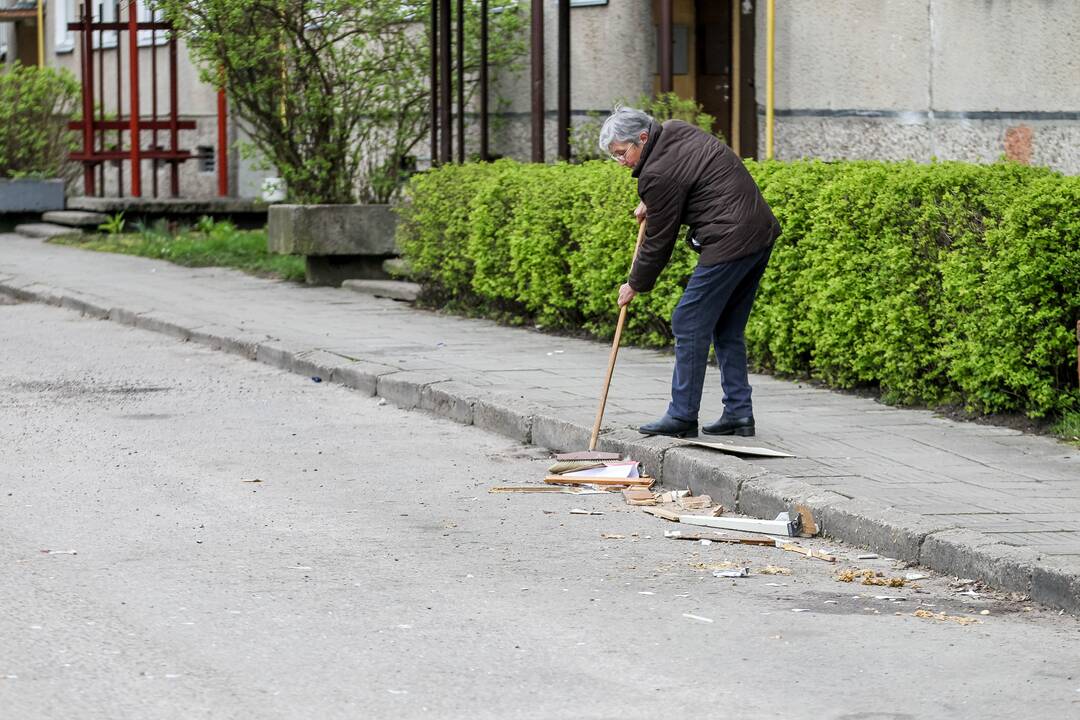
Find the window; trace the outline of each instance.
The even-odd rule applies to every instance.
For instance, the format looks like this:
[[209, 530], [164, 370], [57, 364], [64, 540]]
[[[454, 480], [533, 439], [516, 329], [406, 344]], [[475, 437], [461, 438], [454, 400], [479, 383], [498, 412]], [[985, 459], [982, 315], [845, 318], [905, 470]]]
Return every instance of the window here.
[[55, 32], [54, 45], [56, 53], [68, 53], [73, 51], [75, 44], [75, 33], [67, 28], [68, 22], [77, 22], [75, 0], [53, 0], [49, 8], [53, 15]]
[[[138, 45], [141, 47], [148, 47], [153, 43], [158, 46], [167, 44], [168, 39], [168, 35], [166, 31], [159, 31], [153, 32], [149, 30], [140, 30], [138, 33]], [[159, 22], [164, 21], [164, 15], [163, 11], [157, 8], [151, 8], [148, 3], [140, 3], [138, 7], [138, 18], [139, 22]]]
[[[118, 5], [111, 0], [95, 3], [91, 0], [87, 0], [90, 4], [94, 20], [100, 22], [116, 22], [118, 17]], [[92, 47], [96, 49], [117, 47], [117, 31], [109, 30], [107, 31], [96, 31], [92, 33]]]

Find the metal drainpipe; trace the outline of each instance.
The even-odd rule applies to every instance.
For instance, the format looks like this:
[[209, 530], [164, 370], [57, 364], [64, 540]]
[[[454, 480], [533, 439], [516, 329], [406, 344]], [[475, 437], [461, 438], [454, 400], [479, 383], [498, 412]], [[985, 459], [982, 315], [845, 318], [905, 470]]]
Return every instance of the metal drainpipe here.
[[767, 85], [766, 108], [766, 159], [772, 159], [774, 155], [774, 94], [775, 84], [774, 80], [775, 70], [775, 0], [767, 0]]
[[43, 6], [44, 0], [38, 0], [37, 5], [37, 59], [39, 68], [44, 68], [44, 15]]

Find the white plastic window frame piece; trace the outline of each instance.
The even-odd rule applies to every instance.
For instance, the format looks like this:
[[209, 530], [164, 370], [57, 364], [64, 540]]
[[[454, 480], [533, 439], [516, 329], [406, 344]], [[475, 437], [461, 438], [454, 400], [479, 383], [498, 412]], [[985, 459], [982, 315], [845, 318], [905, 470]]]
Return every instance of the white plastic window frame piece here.
[[64, 54], [73, 52], [75, 45], [75, 33], [67, 28], [68, 23], [77, 21], [75, 10], [75, 0], [51, 0], [47, 9], [52, 11], [55, 32], [54, 41], [54, 51], [58, 54]]

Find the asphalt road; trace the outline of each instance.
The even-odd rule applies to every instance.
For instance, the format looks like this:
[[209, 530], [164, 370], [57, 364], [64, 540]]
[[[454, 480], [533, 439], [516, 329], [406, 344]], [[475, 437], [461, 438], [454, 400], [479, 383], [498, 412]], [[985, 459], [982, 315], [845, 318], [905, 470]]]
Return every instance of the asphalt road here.
[[[817, 539], [808, 543], [841, 556], [836, 566], [770, 548], [701, 544], [663, 538], [667, 525], [612, 496], [488, 494], [491, 485], [538, 481], [548, 462], [546, 452], [423, 414], [404, 412], [353, 392], [167, 338], [42, 306], [0, 304], [0, 653], [0, 719], [120, 718], [627, 718], [692, 717], [815, 719], [1080, 717], [1080, 625], [1076, 618], [936, 575], [899, 589], [838, 582], [841, 568], [874, 569], [894, 577], [915, 571], [886, 559], [856, 560], [861, 551]], [[718, 579], [709, 571], [725, 562], [752, 570], [746, 579]], [[791, 574], [760, 574], [768, 564], [789, 569]], [[572, 508], [597, 509], [603, 515], [570, 515]]]

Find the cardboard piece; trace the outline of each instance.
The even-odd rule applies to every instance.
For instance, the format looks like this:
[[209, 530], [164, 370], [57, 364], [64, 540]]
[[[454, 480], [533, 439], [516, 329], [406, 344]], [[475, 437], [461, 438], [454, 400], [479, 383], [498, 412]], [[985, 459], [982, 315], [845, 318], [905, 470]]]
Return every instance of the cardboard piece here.
[[678, 443], [697, 446], [735, 455], [761, 457], [772, 457], [789, 458], [797, 456], [785, 452], [765, 447], [730, 444], [722, 441], [708, 441], [693, 439], [682, 439]]

